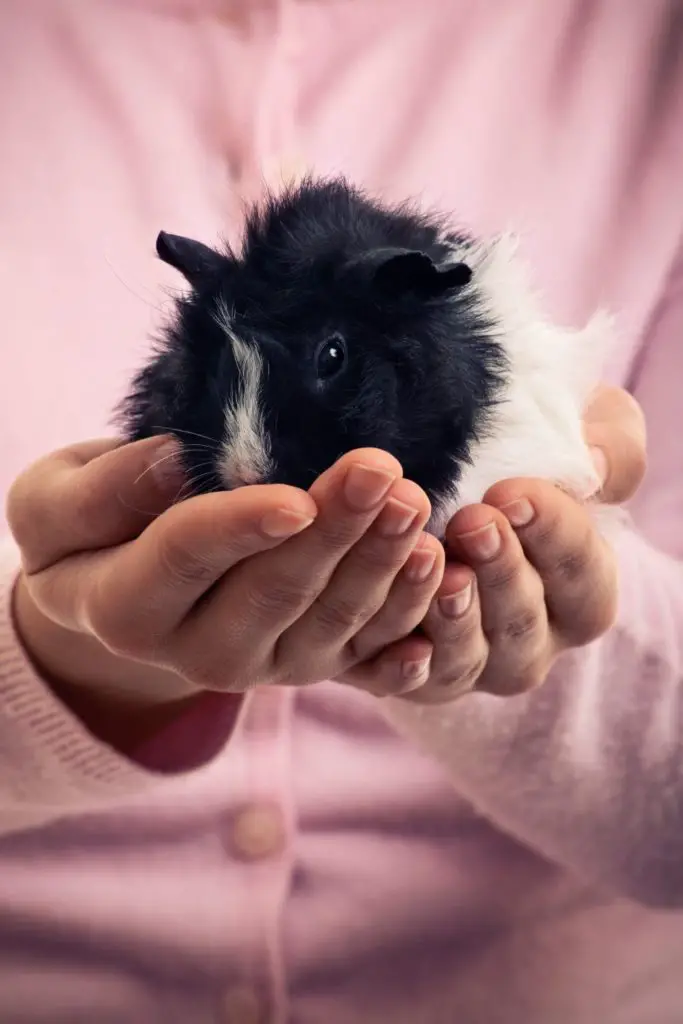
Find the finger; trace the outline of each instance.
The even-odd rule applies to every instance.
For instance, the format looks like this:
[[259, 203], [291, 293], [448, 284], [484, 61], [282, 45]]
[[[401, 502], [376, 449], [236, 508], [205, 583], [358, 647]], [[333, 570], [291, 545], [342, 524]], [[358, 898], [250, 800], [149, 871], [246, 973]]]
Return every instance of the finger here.
[[167, 437], [155, 437], [129, 444], [104, 440], [88, 442], [59, 451], [37, 462], [18, 478], [11, 490], [8, 501], [8, 516], [11, 529], [22, 552], [26, 572], [33, 573], [69, 554], [103, 548], [122, 543], [138, 535], [150, 521], [171, 503], [182, 484], [183, 477], [173, 442]]
[[250, 555], [273, 547], [310, 524], [316, 513], [315, 503], [307, 493], [281, 485], [268, 485], [203, 495], [173, 506], [151, 523], [139, 537], [118, 548], [68, 557], [33, 578], [45, 611], [63, 625], [91, 632], [117, 653], [135, 657], [175, 630], [197, 601], [232, 567]]
[[451, 522], [447, 535], [449, 553], [471, 566], [476, 575], [482, 626], [489, 648], [486, 664], [477, 685], [479, 689], [502, 695], [525, 692], [543, 681], [550, 665], [551, 641], [542, 580], [527, 560], [520, 542], [505, 517], [494, 508], [482, 504], [463, 509]]
[[402, 570], [395, 578], [386, 599], [377, 613], [356, 635], [351, 642], [354, 659], [364, 661], [375, 658], [383, 649], [408, 636], [420, 626], [429, 608], [430, 603], [442, 579], [445, 559], [443, 546], [431, 536], [423, 535], [407, 560]]
[[594, 450], [594, 455], [602, 481], [599, 497], [603, 502], [613, 504], [623, 503], [632, 497], [643, 479], [646, 468], [646, 428], [644, 416], [638, 403], [627, 391], [616, 387], [602, 387], [597, 390], [584, 415], [584, 431], [587, 442]]
[[[341, 651], [384, 605], [397, 575], [413, 551], [431, 514], [431, 506], [425, 493], [412, 481], [400, 480], [393, 487], [383, 508], [367, 531], [338, 564], [327, 585], [310, 607], [281, 637], [278, 648], [278, 658], [293, 664], [302, 651], [313, 660], [318, 650], [324, 656], [335, 651]], [[354, 652], [350, 648], [346, 655], [351, 661]], [[430, 541], [433, 547], [438, 548], [438, 541]]]
[[424, 633], [434, 646], [429, 680], [409, 698], [421, 704], [436, 704], [450, 701], [475, 688], [486, 665], [489, 648], [481, 623], [481, 614], [475, 576], [469, 567], [447, 562], [442, 582], [423, 622]]
[[596, 528], [588, 511], [569, 496], [546, 482], [529, 480], [525, 481], [510, 481], [495, 486], [486, 496], [487, 503], [500, 509], [514, 528], [527, 558], [538, 574], [544, 586], [545, 600], [553, 630], [558, 633], [564, 645], [582, 645], [602, 635], [615, 620], [617, 597], [617, 573], [615, 559], [609, 547]]
[[189, 616], [183, 628], [187, 644], [193, 646], [210, 643], [218, 631], [243, 652], [258, 652], [272, 660], [276, 640], [311, 606], [328, 584], [335, 569], [344, 556], [362, 536], [378, 515], [394, 483], [401, 475], [400, 465], [389, 455], [371, 449], [348, 454], [316, 481], [308, 494], [319, 508], [315, 523], [299, 537], [294, 537], [277, 550], [257, 556], [237, 568], [230, 578], [216, 588], [198, 614]]
[[422, 636], [410, 636], [386, 648], [375, 658], [348, 669], [338, 680], [378, 697], [395, 696], [402, 696], [419, 691], [429, 678], [431, 659], [433, 651], [432, 646], [428, 639]]

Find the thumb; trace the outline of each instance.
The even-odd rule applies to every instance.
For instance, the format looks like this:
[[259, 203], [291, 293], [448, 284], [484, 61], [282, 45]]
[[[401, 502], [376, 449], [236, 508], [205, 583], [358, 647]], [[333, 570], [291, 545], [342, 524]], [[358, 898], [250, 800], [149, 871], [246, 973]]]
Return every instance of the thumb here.
[[596, 391], [584, 415], [584, 434], [587, 442], [591, 448], [602, 483], [598, 496], [603, 503], [620, 504], [631, 498], [640, 485], [645, 472], [647, 446], [645, 420], [640, 406], [630, 394], [621, 388], [603, 386]]
[[182, 486], [184, 477], [178, 455], [177, 442], [165, 434], [129, 444], [114, 440], [89, 441], [63, 449], [38, 461], [17, 480], [10, 491], [7, 509], [10, 528], [22, 552], [26, 572], [36, 572], [70, 554], [118, 545], [139, 535], [150, 522], [172, 504]]

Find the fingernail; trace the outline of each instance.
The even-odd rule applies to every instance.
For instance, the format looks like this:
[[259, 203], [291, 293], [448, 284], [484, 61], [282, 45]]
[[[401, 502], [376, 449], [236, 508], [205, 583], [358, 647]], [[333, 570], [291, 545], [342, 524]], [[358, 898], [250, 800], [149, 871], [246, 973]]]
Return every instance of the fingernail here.
[[344, 488], [345, 497], [352, 508], [359, 511], [368, 511], [375, 507], [388, 492], [396, 478], [394, 474], [358, 463], [352, 466], [347, 473]]
[[273, 539], [283, 539], [301, 532], [313, 522], [314, 518], [294, 510], [282, 508], [274, 510], [266, 514], [261, 521], [261, 531], [267, 536]]
[[376, 528], [380, 535], [386, 537], [400, 536], [406, 533], [411, 527], [418, 515], [417, 510], [395, 499], [390, 499], [382, 510], [376, 521]]
[[604, 484], [607, 478], [609, 469], [607, 458], [603, 450], [597, 447], [591, 447], [590, 451], [594, 466], [600, 482], [601, 487]]
[[406, 564], [405, 571], [406, 577], [413, 583], [423, 583], [428, 579], [434, 568], [436, 560], [436, 554], [428, 550], [419, 550], [413, 552]]
[[459, 535], [458, 539], [462, 544], [469, 555], [481, 561], [489, 561], [497, 555], [501, 547], [501, 537], [496, 523], [491, 523], [476, 531]]
[[175, 490], [182, 486], [185, 479], [185, 474], [181, 458], [180, 446], [176, 440], [167, 440], [154, 450], [149, 459], [149, 471], [158, 487], [164, 492]]
[[407, 661], [400, 664], [400, 674], [405, 681], [414, 682], [428, 674], [431, 661], [431, 654], [421, 660]]
[[520, 498], [500, 508], [500, 510], [506, 517], [513, 527], [522, 527], [528, 525], [533, 519], [535, 515], [535, 511], [530, 501], [525, 498]]
[[439, 598], [438, 603], [442, 614], [448, 618], [458, 618], [465, 614], [472, 602], [473, 590], [472, 580], [462, 590], [454, 594], [449, 595], [445, 595]]

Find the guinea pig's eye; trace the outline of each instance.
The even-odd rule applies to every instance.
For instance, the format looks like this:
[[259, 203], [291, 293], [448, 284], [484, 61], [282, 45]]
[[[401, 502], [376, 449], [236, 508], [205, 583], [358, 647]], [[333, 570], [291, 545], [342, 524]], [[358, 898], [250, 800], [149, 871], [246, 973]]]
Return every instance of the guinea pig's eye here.
[[319, 380], [328, 381], [339, 373], [344, 367], [346, 363], [346, 348], [344, 340], [338, 333], [323, 341], [316, 351], [315, 364], [316, 373]]

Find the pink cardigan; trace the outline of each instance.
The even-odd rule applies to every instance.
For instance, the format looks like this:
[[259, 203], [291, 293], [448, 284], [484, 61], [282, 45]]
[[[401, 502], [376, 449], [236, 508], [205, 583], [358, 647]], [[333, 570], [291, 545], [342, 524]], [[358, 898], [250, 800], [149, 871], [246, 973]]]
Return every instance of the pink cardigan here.
[[18, 561], [9, 541], [2, 549], [0, 621], [0, 1023], [5, 1024], [277, 1024], [678, 1024], [683, 1018], [683, 425], [683, 22], [679, 0], [480, 0], [259, 0], [5, 0], [0, 6], [0, 349], [0, 493], [30, 459], [61, 444], [108, 431], [108, 413], [141, 358], [176, 277], [153, 258], [153, 240], [160, 227], [213, 241], [220, 230], [238, 230], [242, 201], [293, 157], [317, 171], [339, 171], [395, 199], [413, 195], [459, 214], [475, 231], [518, 229], [553, 317], [579, 325], [601, 303], [617, 313], [621, 337], [606, 376], [633, 388], [646, 410], [652, 444], [649, 476], [617, 541], [622, 577], [620, 620], [608, 637], [562, 662], [541, 691], [509, 702], [481, 696], [425, 712], [330, 685], [252, 694], [230, 739], [218, 699], [127, 761], [94, 739], [33, 674], [14, 635], [7, 605]]

